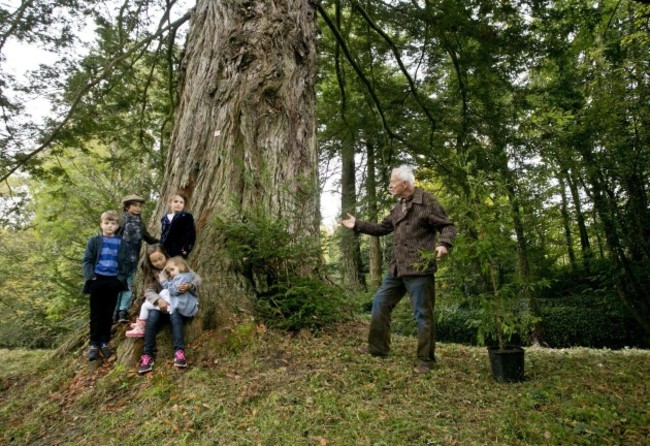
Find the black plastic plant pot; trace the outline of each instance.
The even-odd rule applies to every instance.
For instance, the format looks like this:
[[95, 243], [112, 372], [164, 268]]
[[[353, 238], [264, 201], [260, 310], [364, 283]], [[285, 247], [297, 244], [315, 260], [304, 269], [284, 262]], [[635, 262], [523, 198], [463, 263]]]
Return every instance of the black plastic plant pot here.
[[507, 346], [501, 351], [498, 346], [489, 346], [488, 351], [492, 372], [494, 379], [500, 382], [520, 382], [524, 380], [524, 349], [517, 346]]

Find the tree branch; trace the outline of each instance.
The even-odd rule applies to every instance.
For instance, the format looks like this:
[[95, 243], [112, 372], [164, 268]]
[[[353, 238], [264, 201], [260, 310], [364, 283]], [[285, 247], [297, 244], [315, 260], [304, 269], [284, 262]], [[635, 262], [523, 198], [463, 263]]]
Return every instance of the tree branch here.
[[[151, 66], [143, 90], [141, 103], [140, 118], [139, 138], [141, 146], [151, 154], [151, 152], [145, 144], [143, 131], [145, 118], [148, 91], [153, 82], [157, 64], [155, 61]], [[166, 54], [169, 67], [170, 80], [173, 75], [172, 62], [171, 58], [172, 54], [174, 38], [177, 28], [173, 28], [170, 32], [170, 36], [168, 50]], [[158, 28], [161, 28], [165, 22], [170, 23], [170, 12], [177, 0], [166, 1], [166, 6], [165, 11], [159, 22]], [[155, 51], [156, 55], [160, 54], [165, 40], [161, 38]], [[174, 107], [174, 98], [170, 96], [171, 104], [172, 111]]]
[[435, 129], [435, 120], [424, 103], [418, 92], [416, 85], [406, 68], [403, 62], [396, 46], [392, 40], [382, 29], [377, 26], [360, 3], [358, 0], [352, 0], [355, 5], [359, 10], [361, 14], [369, 25], [373, 29], [385, 40], [392, 52], [402, 72], [406, 78], [409, 84], [409, 87], [416, 101], [431, 123]]
[[12, 35], [14, 30], [17, 28], [27, 9], [29, 7], [33, 4], [34, 0], [25, 0], [15, 12], [12, 16], [15, 16], [13, 20], [9, 29], [1, 36], [0, 43], [0, 51], [2, 50], [8, 38]]
[[[376, 107], [381, 119], [383, 128], [390, 137], [399, 141], [415, 153], [421, 152], [415, 147], [399, 135], [392, 130], [386, 118], [382, 105], [371, 84], [359, 66], [353, 58], [343, 38], [338, 29], [320, 3], [318, 3], [318, 10], [321, 15], [339, 43], [348, 61], [358, 75], [360, 80], [366, 87]], [[437, 165], [445, 172], [449, 174], [452, 173], [448, 167], [429, 154], [433, 162]]]
[[[335, 49], [335, 70], [337, 78], [339, 89], [341, 93], [342, 98], [341, 105], [341, 113], [343, 122], [347, 124], [345, 115], [346, 111], [346, 103], [347, 101], [345, 89], [344, 73], [343, 73], [340, 61], [340, 49], [341, 45], [337, 39]], [[336, 18], [336, 24], [338, 30], [340, 27], [341, 21], [341, 17], [340, 0], [336, 0], [335, 4]]]
[[400, 137], [392, 131], [388, 123], [381, 103], [369, 81], [359, 66], [353, 58], [340, 32], [320, 3], [319, 2], [318, 7], [319, 12], [334, 35], [336, 40], [340, 46], [348, 61], [355, 71], [366, 88], [371, 97], [380, 116], [384, 130], [388, 133], [388, 135], [406, 144], [401, 137]]
[[108, 76], [116, 65], [144, 47], [168, 31], [179, 27], [189, 19], [191, 15], [191, 10], [180, 18], [166, 27], [160, 29], [155, 33], [141, 41], [128, 51], [115, 58], [108, 63], [97, 77], [86, 84], [76, 95], [67, 113], [61, 122], [53, 128], [52, 132], [49, 134], [41, 145], [31, 152], [27, 154], [19, 154], [14, 157], [16, 163], [0, 176], [0, 182], [5, 180], [31, 159], [49, 147], [55, 139], [58, 134], [66, 125], [73, 115], [77, 107], [86, 94]]

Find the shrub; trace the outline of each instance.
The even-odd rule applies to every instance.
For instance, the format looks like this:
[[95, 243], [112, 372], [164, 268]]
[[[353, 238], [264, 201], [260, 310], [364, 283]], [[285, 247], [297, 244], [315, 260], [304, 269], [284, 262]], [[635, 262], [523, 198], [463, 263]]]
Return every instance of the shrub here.
[[227, 221], [219, 218], [216, 223], [226, 242], [227, 253], [232, 262], [240, 265], [256, 296], [255, 306], [258, 314], [266, 325], [292, 331], [298, 331], [302, 329], [317, 330], [328, 324], [338, 320], [344, 315], [343, 307], [343, 291], [322, 279], [316, 272], [321, 259], [321, 253], [317, 238], [295, 235], [291, 230], [291, 225], [289, 219], [271, 219], [261, 214], [251, 214], [242, 219]]
[[318, 330], [325, 326], [341, 319], [345, 315], [342, 295], [340, 290], [326, 284], [320, 278], [300, 277], [293, 277], [286, 281], [279, 282], [271, 288], [269, 293], [259, 296], [256, 302], [256, 309], [267, 325], [291, 331], [298, 331], [302, 329]]
[[478, 317], [477, 311], [462, 307], [458, 304], [442, 305], [436, 309], [436, 338], [441, 341], [475, 345], [477, 344], [477, 336], [476, 329], [470, 326], [469, 321]]
[[596, 309], [565, 306], [555, 306], [542, 309], [542, 324], [544, 336], [543, 340], [546, 345], [553, 347], [568, 347], [580, 345], [589, 347], [622, 346], [626, 337], [622, 317], [614, 318]]
[[582, 268], [571, 269], [566, 267], [561, 268], [551, 272], [549, 278], [549, 286], [541, 291], [540, 297], [552, 299], [556, 299], [559, 297], [574, 297], [580, 295], [589, 296], [591, 297], [605, 293], [611, 293], [615, 288], [614, 276], [616, 267], [612, 261], [607, 259], [593, 259], [589, 265], [589, 272]]
[[78, 327], [83, 330], [87, 327], [79, 323], [87, 323], [87, 317], [81, 320], [79, 314], [73, 314], [64, 321], [53, 321], [35, 302], [22, 300], [18, 300], [12, 303], [11, 311], [7, 312], [3, 321], [0, 325], [0, 348], [12, 349], [17, 348], [40, 349], [54, 347], [60, 340], [61, 336], [67, 334], [70, 326]]

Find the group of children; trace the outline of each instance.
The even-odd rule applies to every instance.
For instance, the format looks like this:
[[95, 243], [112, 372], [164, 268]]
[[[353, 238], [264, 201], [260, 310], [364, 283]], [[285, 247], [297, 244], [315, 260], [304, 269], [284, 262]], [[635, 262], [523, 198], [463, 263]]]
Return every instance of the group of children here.
[[101, 214], [100, 223], [101, 235], [91, 237], [88, 241], [83, 261], [84, 283], [83, 292], [90, 295], [90, 338], [87, 359], [91, 361], [96, 360], [100, 354], [106, 359], [113, 354], [109, 344], [113, 322], [129, 322], [128, 313], [132, 300], [132, 290], [143, 239], [149, 246], [142, 267], [145, 277], [145, 300], [136, 321], [125, 335], [131, 337], [145, 337], [144, 353], [141, 358], [139, 372], [143, 374], [151, 370], [159, 319], [163, 313], [171, 322], [174, 347], [174, 366], [186, 367], [183, 336], [183, 322], [195, 316], [198, 310], [198, 289], [201, 279], [189, 267], [186, 260], [193, 248], [196, 238], [193, 215], [185, 210], [186, 198], [182, 193], [175, 193], [170, 200], [170, 213], [161, 218], [161, 239], [157, 240], [149, 234], [141, 218], [141, 210], [145, 199], [136, 195], [128, 195], [122, 200], [123, 214], [121, 219], [117, 212], [110, 210]]

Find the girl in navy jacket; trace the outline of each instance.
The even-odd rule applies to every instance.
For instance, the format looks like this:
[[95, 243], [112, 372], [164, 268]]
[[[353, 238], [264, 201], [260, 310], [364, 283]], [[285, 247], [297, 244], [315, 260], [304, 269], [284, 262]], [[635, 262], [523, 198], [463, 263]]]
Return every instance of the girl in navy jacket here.
[[186, 197], [180, 193], [175, 193], [170, 200], [170, 213], [162, 217], [161, 222], [162, 227], [161, 236], [161, 243], [169, 257], [180, 256], [187, 258], [194, 246], [196, 238], [195, 224], [192, 214], [185, 211]]

